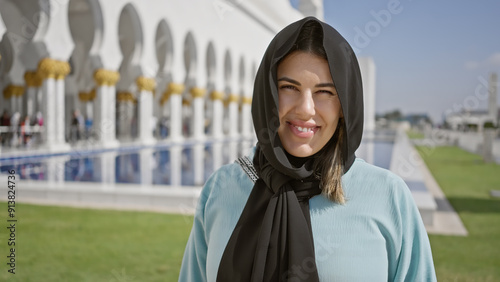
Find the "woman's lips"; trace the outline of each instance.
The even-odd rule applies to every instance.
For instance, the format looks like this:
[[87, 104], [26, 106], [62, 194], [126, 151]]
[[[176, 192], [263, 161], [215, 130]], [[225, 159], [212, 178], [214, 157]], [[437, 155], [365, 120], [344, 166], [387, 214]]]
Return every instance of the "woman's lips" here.
[[319, 130], [320, 127], [314, 125], [314, 124], [302, 122], [287, 122], [287, 124], [290, 129], [297, 137], [304, 138], [309, 138], [313, 137], [315, 133]]

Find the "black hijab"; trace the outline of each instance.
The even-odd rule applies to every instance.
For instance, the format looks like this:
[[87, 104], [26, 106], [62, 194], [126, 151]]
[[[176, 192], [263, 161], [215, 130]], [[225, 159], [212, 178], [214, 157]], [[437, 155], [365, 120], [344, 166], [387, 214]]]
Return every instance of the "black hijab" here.
[[253, 121], [258, 140], [254, 162], [259, 178], [256, 182], [223, 254], [218, 271], [217, 281], [288, 281], [299, 278], [303, 281], [319, 281], [315, 260], [314, 249], [309, 210], [309, 198], [321, 193], [318, 179], [314, 177], [313, 158], [306, 159], [300, 167], [294, 166], [290, 161], [279, 139], [278, 130], [280, 124], [278, 110], [277, 65], [293, 48], [299, 33], [306, 22], [314, 21], [320, 24], [323, 34], [323, 44], [334, 83], [339, 96], [344, 118], [345, 130], [342, 151], [344, 173], [350, 168], [355, 158], [354, 152], [360, 144], [363, 128], [363, 98], [361, 76], [356, 56], [348, 43], [335, 29], [313, 17], [307, 17], [286, 27], [276, 35], [268, 47], [256, 75], [252, 106]]

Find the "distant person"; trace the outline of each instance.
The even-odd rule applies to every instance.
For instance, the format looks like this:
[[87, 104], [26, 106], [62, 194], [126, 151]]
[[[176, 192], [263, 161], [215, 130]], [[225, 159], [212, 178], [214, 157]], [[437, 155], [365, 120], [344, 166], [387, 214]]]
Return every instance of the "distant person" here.
[[93, 125], [93, 121], [91, 117], [87, 116], [85, 119], [85, 137], [86, 139], [90, 138], [91, 134], [92, 127]]
[[10, 139], [10, 119], [9, 112], [8, 110], [4, 110], [0, 120], [0, 126], [2, 127], [0, 135], [1, 143], [3, 145], [8, 144], [8, 143]]
[[1, 126], [10, 126], [10, 118], [8, 110], [4, 110], [1, 118]]
[[72, 122], [71, 120], [70, 140], [73, 142], [79, 141], [82, 137], [82, 133], [84, 128], [84, 120], [82, 115], [81, 115], [79, 110], [74, 110], [73, 113]]
[[159, 129], [158, 131], [159, 125], [158, 118], [154, 116], [152, 116], [150, 122], [151, 131], [153, 136], [155, 137], [159, 137]]
[[24, 146], [29, 146], [31, 141], [32, 131], [31, 127], [31, 123], [29, 115], [25, 115], [21, 122], [20, 126], [21, 130], [21, 136], [22, 144], [26, 145]]
[[163, 116], [160, 119], [160, 135], [161, 139], [162, 139], [166, 138], [168, 134], [169, 124], [169, 119], [167, 117]]
[[39, 126], [43, 126], [44, 124], [44, 122], [42, 114], [39, 110], [36, 114], [36, 124]]
[[427, 234], [409, 189], [401, 178], [386, 170], [369, 164], [354, 155], [361, 142], [363, 130], [363, 96], [361, 76], [356, 56], [348, 43], [335, 29], [313, 17], [307, 17], [286, 27], [274, 37], [265, 54], [255, 78], [252, 108], [252, 115], [258, 141], [254, 153], [216, 171], [206, 183], [201, 193], [192, 228], [183, 259], [179, 281], [344, 281], [436, 281], [431, 250]]

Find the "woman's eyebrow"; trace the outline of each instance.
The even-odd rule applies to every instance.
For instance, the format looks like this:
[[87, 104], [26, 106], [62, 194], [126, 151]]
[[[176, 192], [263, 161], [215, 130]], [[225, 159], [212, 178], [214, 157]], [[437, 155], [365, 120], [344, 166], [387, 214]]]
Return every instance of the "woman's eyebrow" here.
[[335, 85], [332, 83], [318, 83], [320, 84], [316, 84], [315, 87], [321, 88], [322, 87], [330, 87], [335, 88]]
[[277, 80], [279, 81], [286, 81], [290, 83], [295, 84], [299, 86], [301, 86], [301, 84], [297, 81], [288, 77], [282, 77]]
[[[277, 80], [279, 81], [284, 81], [301, 86], [300, 82], [297, 81], [288, 77], [282, 77]], [[319, 88], [324, 87], [330, 87], [335, 88], [335, 85], [332, 83], [320, 83], [315, 85], [315, 87]]]

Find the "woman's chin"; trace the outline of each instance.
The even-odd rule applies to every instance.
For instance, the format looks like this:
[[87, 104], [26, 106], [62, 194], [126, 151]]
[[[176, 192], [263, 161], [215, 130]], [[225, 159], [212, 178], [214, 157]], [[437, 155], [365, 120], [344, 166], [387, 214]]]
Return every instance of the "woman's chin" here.
[[315, 153], [313, 149], [308, 145], [301, 145], [297, 146], [286, 146], [285, 149], [290, 155], [297, 157], [308, 157], [314, 154]]

